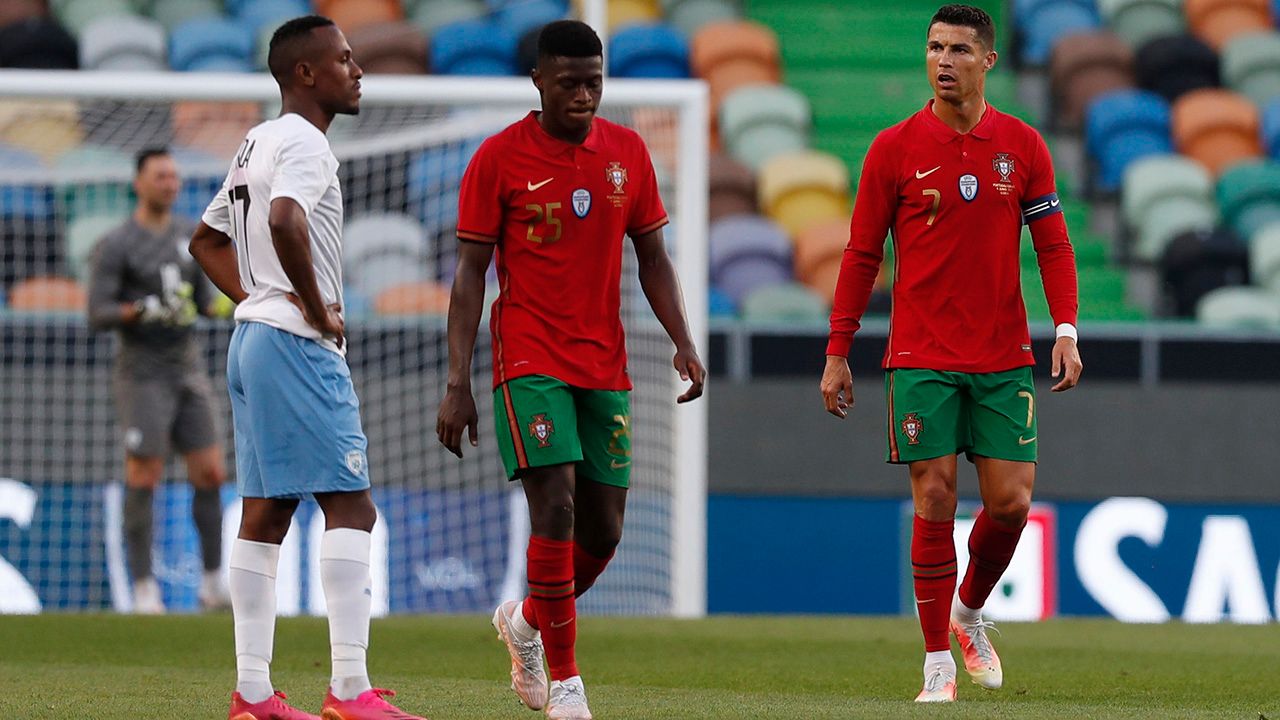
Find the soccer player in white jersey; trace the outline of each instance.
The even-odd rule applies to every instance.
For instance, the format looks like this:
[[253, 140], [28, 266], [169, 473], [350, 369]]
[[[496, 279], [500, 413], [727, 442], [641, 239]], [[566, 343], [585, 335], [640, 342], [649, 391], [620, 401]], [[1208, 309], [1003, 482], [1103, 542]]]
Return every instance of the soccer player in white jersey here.
[[243, 498], [243, 520], [229, 560], [238, 680], [229, 711], [229, 720], [319, 720], [315, 716], [287, 705], [269, 681], [276, 606], [275, 579], [281, 545], [300, 499], [314, 495], [327, 521], [320, 549], [321, 580], [328, 610], [332, 663], [331, 683], [322, 708], [323, 720], [422, 720], [395, 707], [383, 698], [392, 692], [371, 687], [366, 668], [370, 613], [370, 533], [376, 521], [356, 396], [344, 354], [341, 266], [342, 199], [335, 160], [325, 134], [335, 115], [358, 113], [361, 72], [342, 33], [327, 17], [307, 16], [288, 21], [275, 31], [270, 43], [269, 67], [282, 93], [281, 115], [249, 130], [221, 190], [208, 207], [192, 239], [191, 251], [214, 283], [237, 304], [227, 372], [234, 417], [238, 488]]

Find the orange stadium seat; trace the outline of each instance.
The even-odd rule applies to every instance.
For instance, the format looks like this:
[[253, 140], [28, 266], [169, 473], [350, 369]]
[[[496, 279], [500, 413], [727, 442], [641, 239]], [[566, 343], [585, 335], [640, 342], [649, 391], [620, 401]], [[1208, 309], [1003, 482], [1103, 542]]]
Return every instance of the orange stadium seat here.
[[325, 2], [317, 2], [318, 10], [331, 19], [346, 33], [351, 33], [365, 26], [402, 20], [403, 16], [402, 8], [398, 0], [329, 0]]
[[43, 312], [83, 312], [87, 306], [87, 295], [83, 287], [73, 279], [58, 277], [35, 277], [18, 282], [9, 292], [9, 308], [16, 311]]
[[373, 301], [375, 312], [381, 315], [447, 315], [451, 289], [440, 284], [427, 281], [400, 284], [383, 290], [376, 295]]
[[196, 148], [218, 157], [229, 157], [237, 148], [250, 128], [262, 121], [262, 110], [256, 102], [218, 102], [182, 101], [174, 104], [172, 112], [173, 134], [175, 144]]
[[708, 218], [711, 223], [722, 217], [741, 214], [755, 214], [757, 210], [757, 193], [755, 176], [751, 169], [724, 153], [713, 153], [710, 158], [709, 171], [709, 195]]
[[1135, 86], [1134, 53], [1128, 43], [1113, 33], [1092, 31], [1065, 36], [1055, 44], [1050, 60], [1049, 74], [1054, 108], [1053, 115], [1063, 129], [1078, 129], [1083, 119], [1085, 109], [1093, 98], [1105, 92]]
[[409, 22], [393, 21], [364, 25], [345, 33], [355, 58], [365, 72], [387, 74], [423, 74], [427, 72], [427, 38], [419, 27]]
[[828, 301], [834, 296], [835, 286], [844, 250], [849, 240], [849, 218], [837, 219], [833, 218], [811, 225], [794, 237], [794, 264], [796, 277]]
[[1232, 91], [1212, 88], [1204, 88], [1187, 93], [1178, 99], [1171, 108], [1171, 130], [1175, 145], [1180, 152], [1201, 163], [1215, 176], [1237, 163], [1261, 156], [1263, 151], [1259, 137], [1259, 112], [1249, 99]]
[[722, 100], [738, 88], [749, 85], [778, 83], [781, 79], [779, 42], [775, 33], [766, 26], [746, 21], [725, 21], [706, 24], [693, 37], [690, 44], [690, 68], [693, 75], [707, 81], [710, 93], [711, 135], [713, 149], [721, 146], [717, 125], [718, 109]]
[[1273, 28], [1271, 0], [1186, 0], [1184, 8], [1190, 31], [1220, 52], [1230, 40], [1243, 33], [1268, 31]]

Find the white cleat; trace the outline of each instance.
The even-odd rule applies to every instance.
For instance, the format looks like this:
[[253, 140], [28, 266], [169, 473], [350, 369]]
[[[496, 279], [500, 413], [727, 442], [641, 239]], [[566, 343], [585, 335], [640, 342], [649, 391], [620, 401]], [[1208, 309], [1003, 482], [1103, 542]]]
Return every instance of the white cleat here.
[[1001, 662], [987, 634], [988, 629], [995, 630], [994, 623], [981, 621], [973, 623], [962, 623], [953, 617], [950, 621], [950, 630], [956, 637], [961, 648], [967, 672], [975, 683], [987, 689], [995, 690], [1002, 686], [1003, 678]]
[[529, 641], [518, 637], [511, 626], [512, 614], [517, 611], [518, 603], [514, 601], [508, 601], [501, 604], [495, 611], [492, 621], [499, 638], [506, 644], [511, 660], [511, 688], [525, 705], [532, 710], [540, 710], [548, 703], [548, 683], [543, 661], [544, 651], [540, 636]]
[[956, 681], [954, 669], [935, 668], [926, 674], [923, 689], [914, 701], [920, 703], [931, 703], [952, 702], [956, 701]]
[[198, 600], [203, 611], [222, 611], [231, 609], [231, 601], [229, 590], [226, 585], [219, 570], [213, 570], [204, 572], [198, 594]]
[[580, 676], [575, 676], [564, 681], [552, 681], [550, 688], [550, 698], [546, 711], [546, 716], [551, 720], [592, 720], [592, 715], [587, 705], [584, 686]]
[[140, 615], [163, 615], [166, 611], [158, 583], [154, 576], [135, 581], [133, 585], [133, 613]]

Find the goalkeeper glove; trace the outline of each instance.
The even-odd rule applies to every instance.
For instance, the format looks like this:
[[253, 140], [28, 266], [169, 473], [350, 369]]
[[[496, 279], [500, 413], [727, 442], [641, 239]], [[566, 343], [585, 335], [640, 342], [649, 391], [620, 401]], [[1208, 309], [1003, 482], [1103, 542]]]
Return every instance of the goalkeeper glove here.
[[188, 282], [183, 282], [174, 293], [167, 297], [165, 303], [170, 313], [168, 323], [180, 327], [188, 327], [195, 323], [198, 312], [194, 299], [194, 290], [192, 284]]
[[157, 295], [149, 295], [134, 302], [134, 308], [138, 323], [167, 323], [171, 314], [170, 310], [162, 300]]

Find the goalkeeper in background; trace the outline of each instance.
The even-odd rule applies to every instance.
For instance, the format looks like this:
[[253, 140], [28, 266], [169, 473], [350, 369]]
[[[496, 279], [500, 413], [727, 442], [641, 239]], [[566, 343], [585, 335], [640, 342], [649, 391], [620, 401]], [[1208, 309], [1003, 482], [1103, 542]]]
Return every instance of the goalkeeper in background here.
[[229, 608], [229, 599], [220, 575], [222, 511], [219, 488], [227, 478], [210, 384], [200, 359], [201, 350], [191, 332], [198, 312], [211, 306], [213, 290], [186, 248], [195, 224], [171, 213], [180, 187], [176, 164], [166, 149], [147, 149], [137, 154], [134, 187], [139, 202], [131, 217], [99, 241], [93, 255], [89, 288], [89, 322], [94, 329], [116, 329], [120, 334], [112, 383], [125, 451], [124, 535], [133, 587], [134, 612], [155, 615], [165, 610], [151, 562], [154, 487], [161, 481], [171, 448], [182, 453], [193, 488], [192, 514], [199, 535], [204, 571], [198, 595], [204, 609]]

